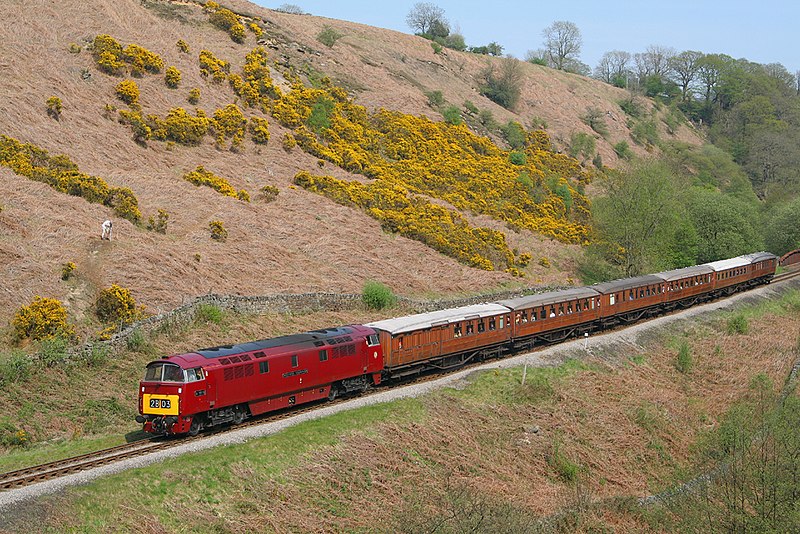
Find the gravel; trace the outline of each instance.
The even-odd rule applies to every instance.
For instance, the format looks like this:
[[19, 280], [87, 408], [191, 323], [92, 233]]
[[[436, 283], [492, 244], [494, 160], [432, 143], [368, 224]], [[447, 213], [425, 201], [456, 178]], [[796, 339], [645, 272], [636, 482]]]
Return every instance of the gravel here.
[[763, 287], [723, 300], [691, 308], [681, 312], [649, 320], [624, 329], [566, 342], [538, 351], [487, 363], [478, 367], [450, 374], [428, 382], [385, 390], [365, 397], [361, 397], [277, 421], [231, 431], [142, 456], [99, 467], [83, 472], [13, 490], [0, 493], [0, 511], [7, 507], [45, 495], [57, 493], [69, 486], [83, 484], [100, 477], [139, 467], [143, 467], [188, 453], [200, 451], [222, 445], [230, 445], [273, 434], [301, 422], [320, 418], [354, 408], [411, 397], [416, 397], [445, 386], [458, 387], [473, 373], [489, 369], [516, 367], [526, 364], [533, 367], [558, 365], [568, 357], [589, 356], [594, 350], [618, 343], [624, 343], [638, 347], [636, 340], [641, 333], [657, 329], [673, 322], [717, 310], [731, 307], [739, 303], [774, 297], [788, 289], [800, 287], [800, 279], [793, 279]]

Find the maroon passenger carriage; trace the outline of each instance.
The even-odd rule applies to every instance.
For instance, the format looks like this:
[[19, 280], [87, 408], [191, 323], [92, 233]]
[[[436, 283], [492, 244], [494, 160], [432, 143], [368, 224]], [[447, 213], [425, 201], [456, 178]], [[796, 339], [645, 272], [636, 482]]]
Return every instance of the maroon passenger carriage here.
[[239, 424], [247, 417], [345, 393], [363, 390], [371, 385], [380, 383], [383, 366], [383, 356], [377, 333], [372, 329], [358, 324], [233, 345], [222, 346], [169, 356], [147, 364], [145, 379], [140, 382], [138, 422], [143, 423], [145, 432], [194, 435], [204, 427], [230, 422]]

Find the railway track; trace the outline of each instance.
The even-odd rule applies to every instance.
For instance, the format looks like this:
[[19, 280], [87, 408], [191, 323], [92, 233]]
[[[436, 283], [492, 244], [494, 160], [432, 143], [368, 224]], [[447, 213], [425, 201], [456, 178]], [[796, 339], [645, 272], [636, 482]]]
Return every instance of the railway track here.
[[[284, 410], [250, 419], [240, 424], [212, 429], [197, 436], [174, 439], [157, 438], [149, 438], [65, 459], [0, 474], [0, 491], [11, 490], [77, 473], [119, 461], [160, 451], [227, 432], [288, 418], [317, 409], [320, 405], [331, 406], [349, 400], [353, 396], [344, 396], [331, 401], [317, 401], [297, 408]], [[440, 378], [443, 372], [423, 374], [414, 378], [403, 379], [397, 385], [407, 385], [418, 384]], [[800, 276], [800, 268], [789, 270], [774, 277], [773, 283], [785, 281]], [[485, 363], [483, 360], [469, 364], [458, 366], [459, 371]], [[381, 388], [364, 394], [364, 396], [379, 393]], [[549, 345], [538, 346], [539, 351]]]

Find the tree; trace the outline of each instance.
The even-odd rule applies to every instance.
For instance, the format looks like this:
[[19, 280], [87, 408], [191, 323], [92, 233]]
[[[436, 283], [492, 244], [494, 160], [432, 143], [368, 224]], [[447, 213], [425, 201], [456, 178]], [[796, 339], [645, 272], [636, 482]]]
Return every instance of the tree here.
[[592, 209], [597, 230], [602, 239], [610, 244], [608, 258], [613, 264], [618, 265], [626, 276], [632, 276], [672, 267], [671, 254], [677, 235], [686, 233], [682, 223], [682, 204], [678, 195], [679, 189], [674, 176], [665, 164], [657, 162], [646, 162], [635, 165], [628, 173], [612, 175], [605, 184], [606, 195], [595, 200]]
[[449, 25], [446, 19], [444, 10], [432, 3], [426, 2], [417, 2], [408, 13], [406, 19], [407, 24], [420, 35], [432, 35], [432, 31], [435, 29], [441, 30], [443, 28], [447, 28], [449, 34]]
[[768, 251], [781, 255], [795, 249], [800, 248], [800, 227], [797, 223], [800, 218], [800, 197], [795, 199], [769, 211], [768, 215], [768, 219], [765, 226], [765, 244]]
[[500, 59], [499, 69], [495, 63], [489, 63], [481, 73], [483, 80], [481, 87], [481, 93], [496, 103], [508, 109], [514, 108], [519, 98], [521, 92], [523, 81], [523, 73], [520, 63], [516, 59], [510, 58]]
[[681, 89], [682, 102], [686, 102], [689, 98], [689, 91], [690, 87], [696, 79], [698, 71], [701, 65], [701, 60], [703, 56], [702, 52], [696, 51], [685, 51], [669, 59], [670, 70], [674, 73], [677, 82]]
[[756, 230], [759, 218], [754, 206], [721, 193], [704, 189], [693, 189], [688, 204], [688, 215], [696, 230], [698, 238], [697, 263], [703, 263], [736, 256], [760, 249], [762, 244]]
[[630, 65], [632, 61], [632, 57], [630, 53], [623, 51], [615, 50], [604, 53], [594, 72], [594, 77], [610, 84], [620, 87], [627, 87], [627, 79], [630, 74]]
[[578, 61], [578, 57], [580, 53], [582, 44], [582, 39], [580, 31], [574, 23], [567, 21], [557, 21], [543, 31], [544, 43], [543, 43], [547, 59], [550, 66], [559, 70], [565, 70], [565, 66], [571, 61]]

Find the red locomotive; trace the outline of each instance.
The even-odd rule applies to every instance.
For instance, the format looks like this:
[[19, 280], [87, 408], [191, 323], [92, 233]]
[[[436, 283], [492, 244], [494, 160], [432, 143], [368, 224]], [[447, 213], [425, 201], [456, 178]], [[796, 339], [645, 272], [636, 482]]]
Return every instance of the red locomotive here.
[[429, 370], [445, 369], [545, 343], [550, 343], [620, 323], [628, 323], [680, 307], [686, 307], [771, 281], [777, 265], [777, 257], [768, 253], [757, 253], [687, 268], [495, 302], [441, 310], [358, 325], [352, 325], [227, 346], [222, 346], [169, 356], [148, 364], [144, 380], [140, 382], [138, 419], [146, 431], [159, 434], [197, 434], [202, 428], [225, 423], [239, 423], [248, 417], [320, 399], [333, 399], [339, 394], [361, 391], [380, 383]]

